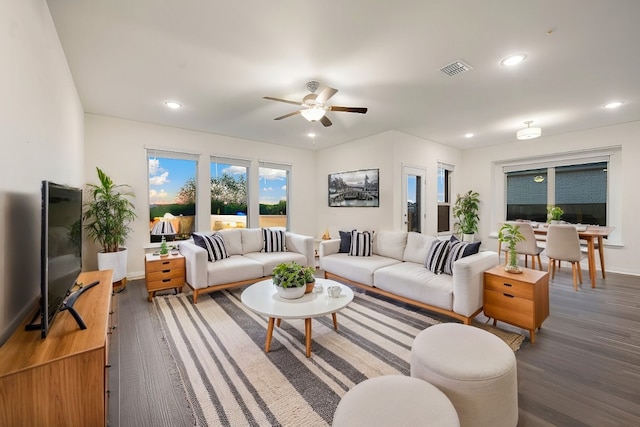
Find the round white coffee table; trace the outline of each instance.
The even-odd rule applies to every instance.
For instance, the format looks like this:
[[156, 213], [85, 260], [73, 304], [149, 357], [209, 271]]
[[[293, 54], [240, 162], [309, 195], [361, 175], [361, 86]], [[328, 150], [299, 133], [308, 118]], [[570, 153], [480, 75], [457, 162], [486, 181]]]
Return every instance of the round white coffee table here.
[[[324, 279], [316, 279], [316, 283], [323, 286], [322, 292], [313, 292], [306, 294], [301, 298], [289, 300], [280, 297], [271, 279], [252, 284], [241, 293], [241, 302], [252, 311], [269, 318], [265, 346], [265, 352], [269, 352], [275, 321], [280, 326], [280, 319], [305, 319], [305, 334], [306, 356], [311, 357], [311, 338], [312, 332], [311, 319], [315, 317], [332, 314], [334, 329], [338, 328], [336, 312], [347, 306], [353, 299], [354, 295], [352, 289], [335, 281]], [[343, 290], [338, 298], [328, 297], [327, 291], [328, 286], [340, 286]]]

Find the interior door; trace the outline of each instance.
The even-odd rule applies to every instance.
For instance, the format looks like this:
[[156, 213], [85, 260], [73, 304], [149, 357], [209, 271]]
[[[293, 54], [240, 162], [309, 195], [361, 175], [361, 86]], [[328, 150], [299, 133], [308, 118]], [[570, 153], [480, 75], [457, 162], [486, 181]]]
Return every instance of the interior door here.
[[405, 231], [423, 232], [423, 227], [426, 217], [424, 210], [425, 202], [425, 194], [426, 184], [425, 180], [426, 172], [424, 169], [403, 165], [403, 175], [402, 179], [403, 187], [402, 192], [403, 196], [402, 205], [402, 224], [401, 229]]

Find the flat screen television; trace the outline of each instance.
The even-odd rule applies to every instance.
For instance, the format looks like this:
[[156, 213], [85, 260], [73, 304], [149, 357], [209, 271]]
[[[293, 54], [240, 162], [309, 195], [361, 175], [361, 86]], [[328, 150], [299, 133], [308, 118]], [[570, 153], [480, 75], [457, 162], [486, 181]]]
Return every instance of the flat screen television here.
[[[81, 238], [82, 224], [82, 190], [80, 189], [53, 183], [48, 181], [42, 181], [42, 221], [41, 244], [41, 273], [40, 326], [42, 338], [47, 336], [49, 329], [57, 314], [64, 306], [65, 302], [81, 271], [82, 265], [82, 242]], [[72, 312], [75, 318], [78, 313]]]

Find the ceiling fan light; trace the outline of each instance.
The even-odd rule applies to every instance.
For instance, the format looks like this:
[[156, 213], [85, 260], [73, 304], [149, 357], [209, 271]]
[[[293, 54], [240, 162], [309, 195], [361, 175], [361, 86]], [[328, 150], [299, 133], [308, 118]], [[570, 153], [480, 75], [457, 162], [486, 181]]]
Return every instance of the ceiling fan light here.
[[313, 107], [302, 110], [300, 113], [305, 119], [311, 122], [314, 122], [319, 120], [325, 115], [326, 111], [324, 108], [318, 107]]

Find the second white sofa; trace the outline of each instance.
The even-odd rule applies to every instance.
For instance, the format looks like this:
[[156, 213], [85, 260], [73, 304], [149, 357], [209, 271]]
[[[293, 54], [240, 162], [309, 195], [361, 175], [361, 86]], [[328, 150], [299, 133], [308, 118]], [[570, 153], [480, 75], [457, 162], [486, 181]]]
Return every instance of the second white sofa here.
[[333, 279], [347, 283], [417, 306], [461, 320], [467, 325], [483, 308], [483, 272], [498, 264], [498, 253], [491, 251], [485, 251], [464, 257], [453, 262], [452, 274], [436, 274], [424, 266], [430, 248], [437, 238], [413, 232], [389, 231], [376, 231], [373, 235], [372, 256], [356, 256], [339, 252], [341, 239], [323, 240], [319, 247], [319, 256], [320, 268], [324, 270], [326, 278]]

